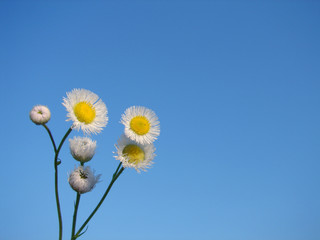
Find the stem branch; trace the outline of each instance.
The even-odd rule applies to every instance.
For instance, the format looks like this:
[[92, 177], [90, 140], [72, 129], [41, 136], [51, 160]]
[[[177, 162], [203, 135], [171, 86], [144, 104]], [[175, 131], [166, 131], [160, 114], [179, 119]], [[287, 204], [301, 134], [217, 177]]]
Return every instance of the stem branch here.
[[55, 173], [55, 195], [57, 208], [59, 224], [59, 240], [62, 240], [62, 220], [60, 204], [58, 190], [58, 164], [59, 166], [58, 157], [59, 153], [64, 142], [73, 129], [70, 127], [64, 136], [60, 143], [58, 148], [55, 153], [54, 163]]
[[108, 194], [114, 183], [121, 174], [125, 168], [123, 167], [118, 171], [121, 165], [121, 163], [120, 163], [117, 169], [113, 175], [112, 179], [109, 185], [101, 199], [96, 207], [87, 219], [79, 229], [75, 235], [74, 236], [73, 240], [74, 240], [80, 236], [81, 234], [81, 232], [85, 227], [97, 211], [102, 204]]
[[57, 151], [56, 145], [50, 130], [44, 123], [43, 125], [44, 127], [47, 131], [50, 137], [54, 150], [55, 154]]

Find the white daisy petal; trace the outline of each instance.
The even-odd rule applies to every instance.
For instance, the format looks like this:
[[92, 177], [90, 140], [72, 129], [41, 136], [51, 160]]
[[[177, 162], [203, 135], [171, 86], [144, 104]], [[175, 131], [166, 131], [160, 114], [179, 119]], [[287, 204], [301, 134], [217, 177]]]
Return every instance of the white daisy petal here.
[[51, 116], [51, 114], [49, 108], [45, 106], [41, 105], [37, 105], [33, 107], [29, 114], [31, 121], [38, 125], [44, 124], [48, 122], [50, 120]]
[[159, 123], [158, 118], [155, 113], [151, 110], [147, 108], [140, 106], [133, 106], [128, 108], [122, 116], [121, 122], [125, 127], [124, 134], [129, 138], [141, 144], [149, 144], [155, 141], [160, 134], [160, 127]]
[[123, 167], [127, 167], [134, 168], [138, 172], [140, 172], [140, 170], [146, 171], [146, 169], [150, 167], [153, 163], [152, 160], [154, 159], [155, 155], [155, 148], [153, 144], [140, 144], [128, 138], [124, 135], [122, 135], [118, 141], [116, 148], [117, 150], [115, 158], [120, 161], [122, 162]]
[[90, 161], [93, 157], [95, 153], [96, 147], [96, 141], [91, 141], [93, 140], [87, 137], [74, 137], [73, 139], [69, 139], [70, 147], [70, 151], [74, 159], [79, 161], [82, 162], [86, 162]]
[[68, 181], [73, 190], [81, 194], [91, 191], [95, 186], [97, 182], [98, 182], [101, 175], [94, 176], [94, 172], [92, 172], [89, 166], [83, 168], [83, 166], [80, 166], [73, 171], [72, 171], [68, 178]]
[[102, 100], [94, 93], [88, 90], [84, 89], [73, 89], [72, 91], [67, 93], [67, 98], [63, 98], [63, 104], [66, 108], [68, 112], [67, 117], [68, 117], [67, 121], [73, 121], [72, 129], [81, 130], [85, 133], [88, 134], [92, 133], [96, 134], [100, 132], [108, 123], [107, 110], [106, 106]]

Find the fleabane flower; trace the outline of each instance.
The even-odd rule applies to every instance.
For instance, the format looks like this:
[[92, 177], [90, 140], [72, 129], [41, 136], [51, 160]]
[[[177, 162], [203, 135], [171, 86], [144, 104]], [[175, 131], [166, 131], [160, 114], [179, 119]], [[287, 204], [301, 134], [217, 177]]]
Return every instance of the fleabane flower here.
[[73, 139], [69, 139], [70, 146], [70, 150], [71, 154], [75, 160], [77, 160], [81, 162], [86, 162], [90, 161], [93, 157], [95, 153], [96, 147], [96, 141], [94, 141], [91, 139], [87, 137], [74, 137]]
[[51, 116], [50, 109], [49, 111], [48, 107], [41, 105], [37, 105], [33, 107], [29, 114], [30, 118], [32, 122], [38, 125], [44, 124], [48, 122], [50, 120]]
[[72, 129], [81, 130], [85, 133], [92, 133], [96, 134], [100, 132], [108, 123], [107, 110], [106, 106], [102, 100], [94, 93], [88, 90], [84, 89], [73, 89], [72, 91], [67, 93], [67, 98], [63, 98], [63, 104], [66, 108], [68, 112], [67, 117], [68, 117], [67, 121], [73, 121]]
[[121, 122], [125, 127], [124, 132], [127, 137], [135, 141], [140, 144], [150, 144], [156, 140], [160, 133], [160, 127], [159, 123], [158, 118], [155, 113], [151, 110], [147, 108], [140, 106], [133, 106], [125, 110], [127, 111], [122, 115]]
[[117, 150], [115, 158], [121, 161], [123, 166], [123, 167], [127, 167], [134, 168], [138, 172], [140, 172], [140, 170], [146, 171], [146, 169], [150, 167], [153, 163], [152, 160], [154, 159], [155, 155], [155, 148], [153, 144], [140, 144], [128, 138], [124, 135], [122, 135], [118, 141], [116, 148]]
[[86, 193], [92, 190], [95, 186], [97, 182], [98, 182], [101, 175], [94, 176], [94, 172], [92, 172], [89, 166], [83, 168], [83, 166], [80, 166], [73, 171], [72, 171], [68, 178], [68, 181], [73, 190], [81, 194]]

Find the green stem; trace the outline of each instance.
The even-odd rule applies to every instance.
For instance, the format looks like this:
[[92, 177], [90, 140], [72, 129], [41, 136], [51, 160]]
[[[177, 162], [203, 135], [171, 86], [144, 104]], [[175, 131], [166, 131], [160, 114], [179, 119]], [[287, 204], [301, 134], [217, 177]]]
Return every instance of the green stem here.
[[72, 229], [71, 240], [73, 239], [75, 233], [76, 223], [78, 208], [80, 200], [81, 195], [78, 192], [77, 194], [74, 210], [73, 221], [72, 225]]
[[[80, 199], [81, 196], [80, 193], [77, 192], [76, 200], [74, 208], [73, 220], [72, 225], [72, 229], [71, 240], [73, 239], [75, 232], [76, 225], [77, 215]], [[81, 166], [84, 166], [84, 164], [85, 163], [81, 162]]]
[[120, 163], [117, 169], [113, 175], [113, 177], [109, 185], [100, 201], [96, 207], [87, 219], [80, 228], [75, 235], [73, 239], [74, 239], [78, 238], [81, 234], [81, 232], [85, 227], [97, 211], [102, 204], [108, 194], [114, 183], [121, 174], [125, 168], [123, 167], [121, 168], [119, 172], [118, 171], [121, 165], [121, 163]]
[[118, 172], [120, 168], [122, 163], [120, 162], [114, 174], [113, 175], [113, 179], [115, 176]]
[[43, 125], [44, 127], [47, 131], [50, 137], [52, 144], [54, 148], [55, 154], [57, 151], [56, 145], [50, 130], [44, 123]]
[[58, 164], [59, 166], [60, 162], [58, 162], [58, 156], [62, 146], [64, 142], [73, 129], [71, 128], [69, 128], [69, 129], [61, 141], [57, 150], [55, 154], [54, 164], [55, 172], [55, 193], [57, 209], [58, 214], [59, 226], [59, 240], [62, 240], [62, 220], [60, 204], [59, 200], [58, 187]]

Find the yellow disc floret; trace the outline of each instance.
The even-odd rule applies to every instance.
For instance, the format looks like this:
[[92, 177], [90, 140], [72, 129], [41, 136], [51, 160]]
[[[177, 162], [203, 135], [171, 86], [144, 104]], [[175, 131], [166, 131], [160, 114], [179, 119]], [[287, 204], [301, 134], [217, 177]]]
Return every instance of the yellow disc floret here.
[[78, 120], [86, 124], [89, 124], [94, 121], [94, 120], [96, 116], [96, 112], [92, 104], [88, 102], [83, 101], [78, 103], [74, 106], [74, 113]]
[[124, 148], [122, 152], [128, 159], [129, 164], [130, 163], [137, 164], [141, 162], [145, 159], [145, 154], [143, 150], [138, 146], [133, 144], [130, 144], [125, 147]]
[[131, 130], [135, 132], [136, 134], [140, 135], [144, 135], [149, 132], [150, 128], [150, 123], [148, 119], [144, 116], [136, 116], [132, 118], [130, 122], [130, 126]]

